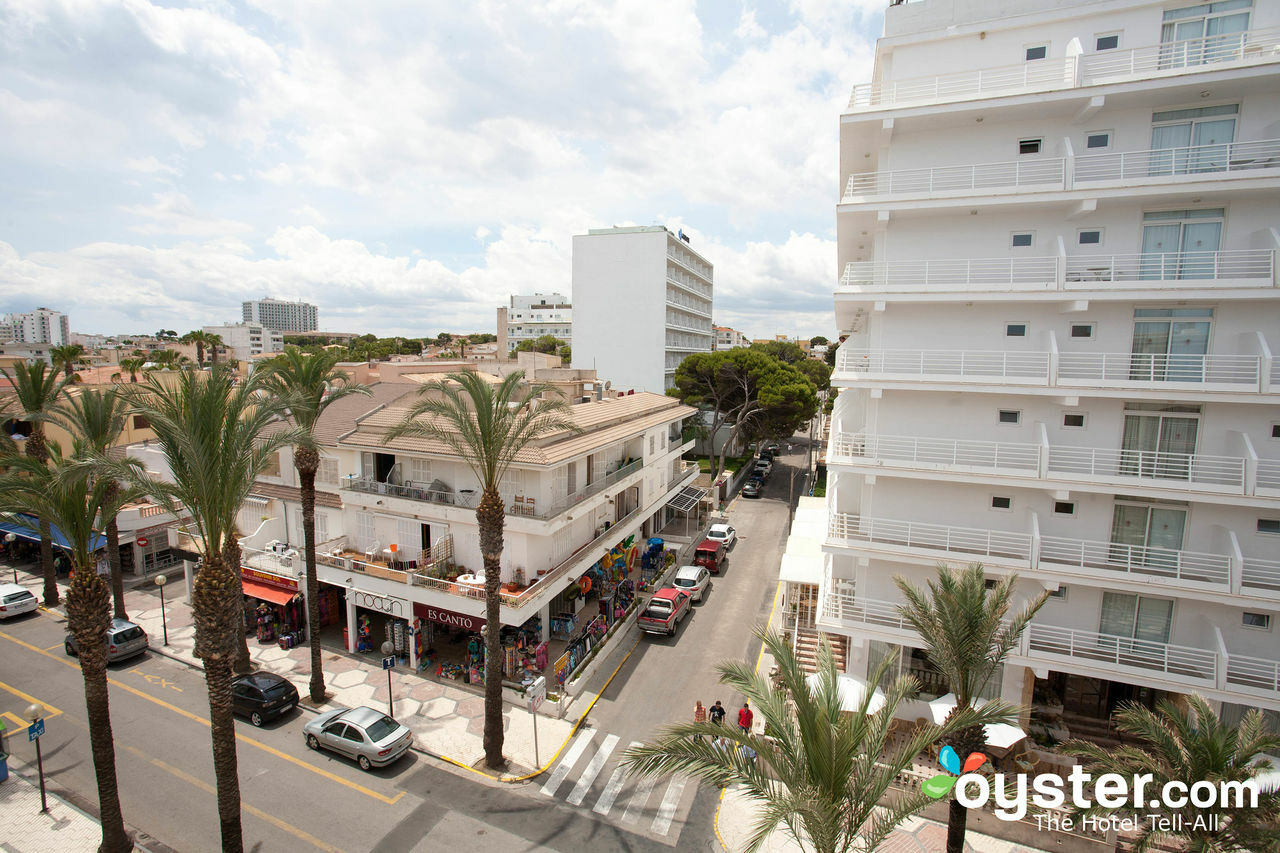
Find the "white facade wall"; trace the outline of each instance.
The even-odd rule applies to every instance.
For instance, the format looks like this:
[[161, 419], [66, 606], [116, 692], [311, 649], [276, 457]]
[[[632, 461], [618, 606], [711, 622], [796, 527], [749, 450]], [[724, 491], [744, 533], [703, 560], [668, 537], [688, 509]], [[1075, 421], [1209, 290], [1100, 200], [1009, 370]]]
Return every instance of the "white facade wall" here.
[[266, 298], [261, 300], [243, 301], [242, 306], [242, 319], [245, 324], [259, 324], [278, 331], [305, 332], [318, 330], [318, 311], [316, 305], [299, 301], [288, 301]]
[[51, 346], [62, 346], [72, 343], [68, 317], [63, 313], [44, 308], [38, 308], [30, 312], [15, 313], [7, 316], [4, 324], [6, 328], [5, 335], [6, 339], [21, 343], [36, 344], [47, 344]]
[[505, 315], [500, 311], [498, 317], [499, 323], [506, 323], [507, 353], [513, 352], [522, 340], [535, 340], [544, 335], [551, 335], [572, 345], [572, 306], [568, 297], [558, 293], [543, 294], [537, 293], [530, 295], [511, 295]]
[[284, 346], [283, 332], [261, 325], [240, 323], [217, 326], [203, 326], [203, 332], [220, 335], [224, 347], [239, 360], [246, 360], [251, 356], [274, 352], [283, 352]]

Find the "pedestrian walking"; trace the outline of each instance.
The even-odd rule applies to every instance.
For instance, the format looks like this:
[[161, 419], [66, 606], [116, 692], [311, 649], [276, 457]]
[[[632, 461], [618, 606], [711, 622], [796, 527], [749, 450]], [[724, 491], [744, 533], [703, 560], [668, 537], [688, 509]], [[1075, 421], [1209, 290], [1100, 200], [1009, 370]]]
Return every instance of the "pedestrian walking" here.
[[[707, 720], [707, 711], [703, 704], [700, 700], [696, 700], [693, 719], [695, 724], [700, 723], [705, 723]], [[699, 734], [696, 736], [698, 740], [703, 740], [703, 735]]]
[[739, 712], [738, 719], [738, 727], [745, 733], [750, 734], [753, 718], [753, 713], [749, 707], [749, 702], [744, 702], [742, 707]]
[[740, 744], [737, 751], [740, 758], [748, 765], [754, 766], [757, 756], [756, 751], [746, 744]]
[[723, 723], [726, 712], [718, 699], [709, 710], [709, 718], [711, 722], [719, 725]]

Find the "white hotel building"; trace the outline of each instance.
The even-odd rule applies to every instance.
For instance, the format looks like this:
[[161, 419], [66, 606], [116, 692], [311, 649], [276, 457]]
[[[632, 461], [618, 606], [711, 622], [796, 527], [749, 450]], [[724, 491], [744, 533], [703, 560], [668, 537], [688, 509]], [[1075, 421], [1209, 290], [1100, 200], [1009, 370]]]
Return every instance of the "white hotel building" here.
[[1275, 263], [1280, 240], [1280, 3], [1242, 0], [1186, 5], [1148, 0], [1021, 0], [1015, 7], [986, 0], [925, 0], [889, 7], [871, 82], [856, 86], [840, 121], [837, 326], [846, 335], [831, 382], [841, 390], [831, 422], [825, 571], [814, 597], [813, 626], [850, 639], [848, 671], [861, 677], [887, 654], [922, 673], [920, 640], [897, 616], [899, 574], [922, 586], [940, 561], [957, 567], [980, 561], [991, 578], [1018, 573], [1021, 598], [1052, 591], [993, 690], [1016, 702], [1059, 706], [1085, 732], [1123, 701], [1197, 692], [1221, 704], [1228, 720], [1247, 707], [1280, 710], [1280, 310]]

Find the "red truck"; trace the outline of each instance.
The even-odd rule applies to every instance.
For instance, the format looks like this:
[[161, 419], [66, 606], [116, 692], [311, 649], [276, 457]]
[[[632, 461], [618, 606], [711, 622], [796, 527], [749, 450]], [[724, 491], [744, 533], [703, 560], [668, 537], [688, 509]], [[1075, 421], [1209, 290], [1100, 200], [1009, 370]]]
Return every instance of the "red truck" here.
[[688, 593], [670, 587], [661, 589], [654, 593], [646, 608], [637, 619], [638, 626], [647, 633], [674, 635], [680, 621], [691, 611], [691, 597]]

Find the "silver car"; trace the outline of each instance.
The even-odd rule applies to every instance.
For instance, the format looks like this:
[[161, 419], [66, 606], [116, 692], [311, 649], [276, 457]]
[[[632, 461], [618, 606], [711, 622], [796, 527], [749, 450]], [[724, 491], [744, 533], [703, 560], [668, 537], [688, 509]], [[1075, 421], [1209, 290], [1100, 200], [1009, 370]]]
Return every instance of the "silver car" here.
[[323, 714], [303, 725], [307, 746], [316, 750], [324, 748], [356, 760], [361, 769], [368, 771], [391, 763], [408, 751], [413, 741], [412, 731], [384, 713], [366, 706], [351, 709], [341, 709]]
[[[130, 621], [114, 618], [106, 633], [107, 647], [107, 662], [112, 663], [129, 658], [142, 653], [148, 649], [148, 636], [140, 626]], [[72, 633], [68, 633], [64, 641], [65, 652], [70, 656], [78, 656], [77, 641]]]
[[672, 582], [673, 587], [689, 594], [694, 602], [701, 602], [711, 581], [710, 575], [706, 568], [701, 566], [686, 565], [679, 568]]

